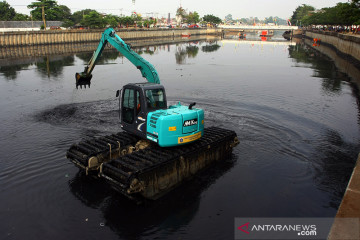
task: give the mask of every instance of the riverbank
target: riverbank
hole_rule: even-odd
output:
[[[360,36],[349,34],[342,34],[334,32],[312,31],[306,31],[305,37],[306,35],[305,43],[309,46],[330,58],[334,63],[339,71],[345,73],[350,77],[350,81],[356,85],[356,92],[360,87]],[[328,240],[339,239],[357,239],[360,235],[359,221],[360,213],[360,155],[359,155],[341,203],[339,207],[331,230],[328,237]],[[314,41],[315,38],[319,40],[316,44]]]
[[[24,46],[45,45],[54,44],[75,43],[99,41],[104,30],[102,29],[96,29],[94,30],[61,30],[39,31],[15,32],[2,32],[0,35],[0,46],[3,47]],[[190,36],[211,35],[221,35],[221,30],[216,28],[198,28],[196,29],[122,29],[116,30],[117,33],[123,40],[144,39],[175,38],[180,37],[185,33],[192,35]]]
[[[304,41],[307,46],[323,54],[329,58],[334,62],[334,64],[339,71],[349,76],[350,78],[350,82],[356,85],[356,89],[360,89],[360,67],[355,64],[354,65],[354,61],[348,61],[348,59],[343,57],[334,47],[331,47],[327,44],[313,44],[313,40],[308,38],[304,39]]]
[[[360,233],[359,223],[360,211],[360,153],[359,155],[350,179],[345,193],[335,218],[334,223],[331,230],[329,235],[328,240],[343,239],[359,239]]]
[[[344,34],[335,32],[331,32],[315,30],[307,30],[305,34],[305,38],[316,39],[320,40],[320,45],[325,45],[336,50],[337,54],[354,64],[356,66],[360,68],[360,36],[353,34]]]

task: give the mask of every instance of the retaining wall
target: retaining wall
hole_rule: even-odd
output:
[[[84,42],[99,41],[104,30],[60,30],[38,31],[34,32],[30,31],[24,32],[4,32],[0,33],[0,47],[35,45],[57,44],[68,43],[79,43]],[[216,35],[221,34],[221,29],[210,28],[208,29],[121,29],[116,31],[119,36],[124,40],[135,39],[158,38],[171,38],[180,37],[184,33],[188,33],[192,35]]]
[[[0,48],[0,66],[14,65],[14,61],[9,61],[9,59],[18,59],[21,64],[21,58],[47,56],[56,55],[71,54],[85,52],[92,52],[98,47],[99,41],[97,40],[96,42],[78,43],[71,43],[59,44],[45,45],[23,46],[19,46]],[[220,37],[212,36],[209,35],[205,36],[200,35],[189,38],[180,38],[182,37],[166,39],[168,38],[163,38],[143,40],[130,40],[126,42],[131,44],[132,48],[143,47],[158,45],[162,45],[173,44],[196,41],[201,41],[208,40],[215,41],[220,39]],[[113,47],[109,46],[104,49],[104,51],[111,50],[117,51]]]
[[[358,35],[342,34],[335,32],[330,32],[318,31],[312,30],[314,31],[306,31],[305,36],[312,39],[316,38],[321,40],[320,44],[325,44],[330,46],[331,47],[336,49],[340,55],[343,55],[350,60],[355,60],[356,65],[360,64],[360,36]]]

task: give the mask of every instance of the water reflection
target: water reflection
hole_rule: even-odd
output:
[[[109,51],[103,51],[101,55],[102,56],[98,58],[97,63],[99,65],[108,63],[108,62],[116,60],[118,57],[123,56],[116,50],[111,50]],[[84,64],[89,62],[89,61],[93,55],[93,52],[88,52],[84,53],[79,53],[75,56],[84,61]]]
[[[63,73],[63,66],[74,66],[75,56],[80,59],[86,64],[91,58],[94,52],[88,49],[96,49],[97,45],[91,44],[93,45],[85,46],[86,51],[81,51],[73,55],[54,55],[48,54],[41,57],[20,57],[15,59],[11,59],[11,63],[9,66],[9,60],[0,61],[0,72],[9,80],[17,79],[17,73],[22,70],[34,65],[42,77],[60,77]],[[189,41],[181,43],[177,43],[176,46],[175,56],[177,64],[185,64],[187,58],[195,58],[199,52],[199,46],[205,41],[206,45],[201,47],[202,52],[214,52],[219,50],[220,46],[215,39],[207,41],[204,39],[198,41]],[[98,59],[97,64],[105,64],[114,61],[120,57],[123,58],[123,55],[116,50],[117,49],[107,47],[103,52],[100,58]],[[144,54],[153,55],[157,52],[162,51],[170,51],[170,45],[161,45],[157,46],[151,45],[145,46],[147,47],[139,46],[134,47],[133,50],[139,54]],[[89,86],[91,85],[88,83],[78,83],[76,87]],[[68,50],[74,51],[73,47]],[[60,52],[64,48],[60,48]],[[19,50],[19,53],[24,52]],[[13,51],[17,52],[16,49]]]
[[[176,48],[175,57],[177,65],[178,64],[185,64],[187,58],[194,58],[197,56],[199,49],[200,48],[192,43],[190,43],[187,47],[185,44],[177,45]]]
[[[58,77],[62,75],[63,73],[64,66],[70,66],[74,64],[74,56],[46,56],[48,57],[44,57],[42,61],[38,61],[34,63],[37,67],[37,71],[43,76],[47,76],[49,79],[51,75],[53,77]]]
[[[36,58],[23,58],[11,61],[12,65],[9,65],[5,62],[0,64],[0,71],[4,76],[8,80],[13,80],[17,78],[17,74],[22,70],[27,69],[31,66],[36,66],[36,70],[41,76],[49,78],[51,77],[60,77],[63,73],[64,66],[70,66],[74,64],[74,55],[68,56],[65,55],[61,56],[51,55],[53,56],[48,56]],[[23,64],[27,61],[28,63]]]
[[[346,184],[349,180],[355,163],[358,146],[344,141],[341,135],[336,131],[331,129],[327,129],[323,137],[312,143],[315,148],[314,156],[310,158],[315,160],[312,162],[315,172],[314,177],[314,181],[318,188],[330,194],[331,196],[328,203],[329,205],[324,207],[329,207],[337,209],[340,203],[346,188]]]
[[[122,238],[127,239],[138,239],[151,236],[152,240],[160,236],[169,236],[169,232],[182,231],[181,228],[189,224],[198,211],[201,199],[201,194],[234,166],[237,156],[233,155],[232,157],[222,162],[216,163],[198,174],[191,180],[178,187],[168,194],[156,201],[147,201],[140,205],[137,205],[113,190],[103,181],[96,178],[90,178],[80,171],[76,175],[69,183],[70,190],[73,195],[84,204],[89,207],[101,210],[105,219],[105,225],[109,227]]]
[[[302,42],[295,45],[289,46],[289,57],[294,59],[296,66],[307,67],[314,69],[313,76],[322,79],[322,88],[325,94],[340,94],[341,92],[342,81],[349,81],[348,77],[338,71],[333,61],[319,52],[314,50],[307,46]]]
[[[4,77],[8,80],[13,80],[17,78],[17,75],[21,70],[26,69],[33,64],[19,64],[17,65],[10,65],[0,66],[0,72],[3,73]]]
[[[218,44],[216,43],[212,44],[208,44],[204,46],[202,46],[202,51],[205,52],[214,52],[218,50],[220,49],[218,48],[222,47]]]
[[[145,54],[152,55],[156,53],[154,52],[156,52],[158,48],[155,46],[148,46],[145,48],[139,48],[133,49],[137,54],[141,55],[145,53]]]

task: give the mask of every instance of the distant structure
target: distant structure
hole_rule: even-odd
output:
[[[43,26],[43,21],[0,21],[0,32],[19,31],[37,31],[41,30],[41,26]],[[62,21],[47,21],[47,29],[49,29],[52,27],[59,27],[62,25]]]

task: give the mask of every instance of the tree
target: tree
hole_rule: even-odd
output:
[[[229,14],[225,16],[225,20],[228,21],[232,21],[233,19],[232,20],[232,16],[233,15]]]
[[[119,17],[110,14],[104,17],[106,24],[113,28],[118,26],[119,22]]]
[[[275,23],[275,19],[271,16],[267,18],[265,18],[265,24],[271,23]]]
[[[16,21],[25,21],[29,20],[29,16],[25,14],[17,13],[16,13],[15,17],[11,20]]]
[[[352,0],[352,4],[357,7],[360,8],[360,0]]]
[[[249,24],[249,19],[247,18],[242,18],[241,17],[240,22],[244,24]]]
[[[83,19],[84,16],[89,14],[91,12],[96,10],[90,9],[85,9],[83,10],[77,11],[72,14],[71,19],[74,23],[75,24],[80,23]]]
[[[177,9],[176,16],[180,16],[183,18],[181,19],[186,19],[187,15],[187,14],[184,8],[180,7]]]
[[[56,2],[57,1],[49,0],[37,0],[37,2],[32,2],[30,5],[26,6],[30,9],[34,9],[31,11],[31,15],[34,20],[43,20],[44,17],[46,17],[42,15],[47,15],[47,13],[57,5]],[[46,18],[47,20],[51,20],[47,17]]]
[[[222,22],[220,18],[213,15],[205,15],[203,18],[204,21],[212,24],[218,24]]]
[[[67,20],[71,20],[71,15],[72,17],[71,11],[67,6],[63,5],[60,5],[56,7],[55,10],[57,10],[56,15],[58,20],[62,21]]]
[[[134,18],[133,18],[129,16],[124,16],[126,17],[121,17],[119,20],[120,24],[123,25],[127,26],[130,25],[134,25],[135,22],[133,21],[135,21]]]
[[[81,22],[82,25],[92,28],[103,28],[106,26],[106,22],[104,18],[96,11],[92,11],[88,14],[83,16],[85,17],[83,19]]]
[[[143,26],[148,28],[152,25],[156,25],[156,19],[150,18],[150,19],[143,21]]]
[[[32,19],[37,20],[43,20],[44,22],[44,27],[46,27],[46,20],[51,21],[64,21],[63,26],[68,27],[73,25],[74,24],[71,17],[71,11],[67,6],[63,5],[58,5],[56,1],[50,0],[37,0],[37,2],[32,2],[30,5],[26,6],[30,9],[34,9],[31,12]]]
[[[347,26],[360,24],[360,9],[353,3],[338,3],[336,6],[328,8],[324,8],[318,11],[312,12],[305,16],[300,20],[306,25],[347,25]]]
[[[16,13],[14,8],[9,5],[6,1],[2,1],[1,3],[0,1],[0,20],[5,21],[11,21],[15,17]]]
[[[135,21],[141,21],[142,19],[141,14],[134,12],[131,14],[131,16],[134,20]]]
[[[189,13],[187,18],[188,22],[189,23],[193,23],[195,24],[199,22],[200,21],[200,17],[198,13],[195,11],[196,12],[191,12]]]
[[[249,24],[253,25],[252,24],[260,23],[261,22],[258,17],[253,18],[254,17],[249,18],[248,23]]]
[[[338,24],[342,25],[346,25],[349,26],[355,24],[360,24],[360,11],[359,6],[358,8],[356,4],[342,3],[337,3],[337,4],[334,8],[336,9],[338,21]]]
[[[293,13],[293,14],[290,20],[293,26],[294,25],[299,25],[301,21],[302,21],[304,17],[309,15],[311,12],[315,11],[315,8],[309,5],[303,4],[302,6],[298,6]]]
[[[176,14],[176,18],[179,25],[180,24],[188,21],[188,15],[184,8],[180,7],[177,10]]]

